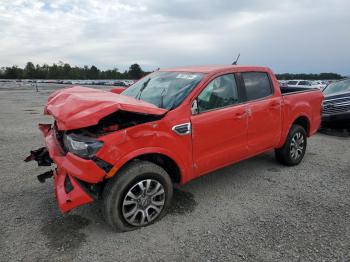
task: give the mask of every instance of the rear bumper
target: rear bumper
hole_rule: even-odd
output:
[[[95,184],[102,181],[107,173],[94,162],[95,161],[83,159],[73,154],[64,152],[57,140],[55,132],[53,129],[44,129],[40,127],[45,139],[46,146],[50,157],[57,166],[54,172],[54,181],[55,193],[59,208],[63,212],[67,212],[74,208],[93,201],[93,197],[89,193],[79,182],[79,180],[90,184]]]

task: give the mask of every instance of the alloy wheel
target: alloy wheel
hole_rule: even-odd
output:
[[[305,146],[305,140],[303,134],[300,132],[296,132],[293,136],[291,141],[290,148],[290,155],[292,159],[297,160],[302,156]]]
[[[165,201],[165,192],[164,188],[162,184],[156,180],[152,179],[145,179],[138,182],[132,186],[126,194],[123,201],[122,206],[122,213],[124,218],[126,222],[134,226],[144,226],[150,223],[156,219],[160,214],[164,207]]]

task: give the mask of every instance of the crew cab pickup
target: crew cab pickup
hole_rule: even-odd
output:
[[[302,160],[306,151],[307,139],[317,131],[320,125],[323,95],[319,90],[307,88],[285,89],[281,92],[277,79],[270,69],[263,67],[241,66],[209,66],[205,67],[191,67],[160,70],[146,76],[120,94],[77,86],[60,90],[49,96],[44,112],[54,118],[54,124],[38,124],[47,146],[33,151],[26,161],[35,160],[41,165],[55,165],[55,169],[38,176],[39,180],[43,182],[47,178],[53,176],[56,196],[59,208],[64,212],[102,198],[104,218],[117,231],[127,231],[153,223],[164,215],[171,202],[174,183],[181,184],[220,168],[274,149],[277,160],[284,165],[291,166],[299,164]]]

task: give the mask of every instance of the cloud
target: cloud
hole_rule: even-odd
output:
[[[123,70],[132,63],[137,62],[144,68],[148,69],[198,64],[228,64],[232,62],[237,53],[241,53],[240,64],[267,65],[277,72],[320,72],[329,71],[350,74],[348,45],[350,45],[350,37],[348,33],[350,2],[346,0],[320,1],[303,0],[299,1],[256,0],[224,1],[195,0],[189,1],[180,0],[170,1],[142,0],[131,1],[95,0],[44,0],[40,1],[20,0],[0,0],[0,56],[1,66],[16,64],[22,66],[28,61],[36,63],[53,63],[61,60],[76,65],[94,64],[102,68],[116,67]]]

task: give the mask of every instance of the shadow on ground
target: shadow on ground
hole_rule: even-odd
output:
[[[319,131],[320,133],[331,136],[344,137],[350,137],[350,128],[347,129],[343,128],[331,128],[321,127]]]
[[[174,188],[173,199],[172,203],[168,211],[168,214],[177,215],[183,215],[188,213],[193,212],[197,204],[192,193],[186,192],[176,188]]]
[[[89,225],[90,221],[82,216],[76,215],[69,215],[67,216],[57,217],[52,221],[48,223],[41,228],[41,232],[47,237],[48,241],[46,245],[51,251],[58,251],[73,250],[78,248],[81,244],[85,242],[85,234],[81,232],[82,229]]]

